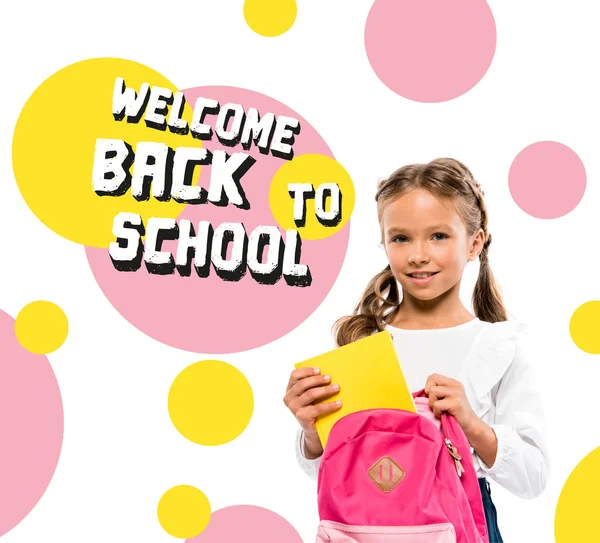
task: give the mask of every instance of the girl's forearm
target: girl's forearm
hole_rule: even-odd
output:
[[[480,457],[489,469],[494,465],[496,459],[498,447],[498,442],[497,437],[493,429],[487,424],[478,418],[473,426],[465,430],[465,434],[471,445],[479,457]]]

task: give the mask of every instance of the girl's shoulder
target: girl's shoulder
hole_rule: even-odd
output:
[[[516,346],[526,334],[527,328],[525,324],[518,320],[511,320],[492,323],[479,320],[480,330],[478,340],[479,345],[484,348],[493,345],[500,348],[503,344],[509,347]]]
[[[480,329],[465,367],[465,379],[471,388],[474,396],[482,400],[502,379],[509,371],[513,364],[527,362],[522,360],[520,355],[527,332],[527,328],[525,324],[517,320],[492,323],[480,320]]]

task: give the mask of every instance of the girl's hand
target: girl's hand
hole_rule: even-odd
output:
[[[341,409],[341,402],[323,402],[315,405],[314,402],[339,393],[339,385],[331,384],[329,375],[321,376],[319,368],[305,367],[292,371],[283,401],[293,414],[304,431],[305,439],[305,451],[308,457],[317,458],[323,451],[316,429],[315,422],[318,417]]]
[[[437,418],[440,418],[442,412],[447,412],[454,416],[465,433],[469,435],[472,429],[476,427],[480,420],[472,409],[466,396],[464,388],[461,382],[438,374],[433,374],[428,377],[425,387],[425,392],[429,398],[429,404]]]
[[[435,416],[439,418],[442,412],[447,412],[453,415],[463,430],[470,444],[478,455],[488,467],[492,467],[496,459],[498,447],[498,440],[493,428],[478,418],[472,409],[465,393],[462,383],[436,373],[428,377],[425,388],[425,392],[429,398],[429,405],[433,409]]]

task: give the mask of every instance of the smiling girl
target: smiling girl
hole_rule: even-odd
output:
[[[509,321],[488,261],[488,254],[492,238],[488,230],[488,216],[481,188],[465,165],[453,159],[438,159],[426,164],[409,165],[401,168],[379,184],[376,197],[379,220],[388,266],[371,280],[352,315],[340,319],[335,326],[336,344],[341,346],[383,330],[390,331],[409,387],[415,391],[424,387],[435,416],[447,411],[457,419],[472,446],[472,457],[479,479],[491,543],[502,543],[488,477],[520,497],[533,499],[545,489],[549,466],[544,434],[545,422],[532,366],[524,345],[525,326],[516,321]],[[316,479],[323,450],[315,428],[316,418],[341,408],[336,402],[314,403],[338,393],[339,386],[320,374],[318,368],[302,368],[292,372],[284,400],[300,424],[297,445],[297,456],[302,469]],[[473,315],[462,303],[459,292],[465,265],[479,258],[479,273],[472,297]]]

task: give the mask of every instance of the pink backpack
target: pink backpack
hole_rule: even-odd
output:
[[[320,521],[316,543],[488,543],[487,527],[478,480],[471,458],[470,445],[455,418],[443,413],[440,421],[436,420],[422,391],[413,394],[419,413],[393,409],[372,409],[351,414],[339,420],[332,429],[321,462],[318,479],[318,504]]]

